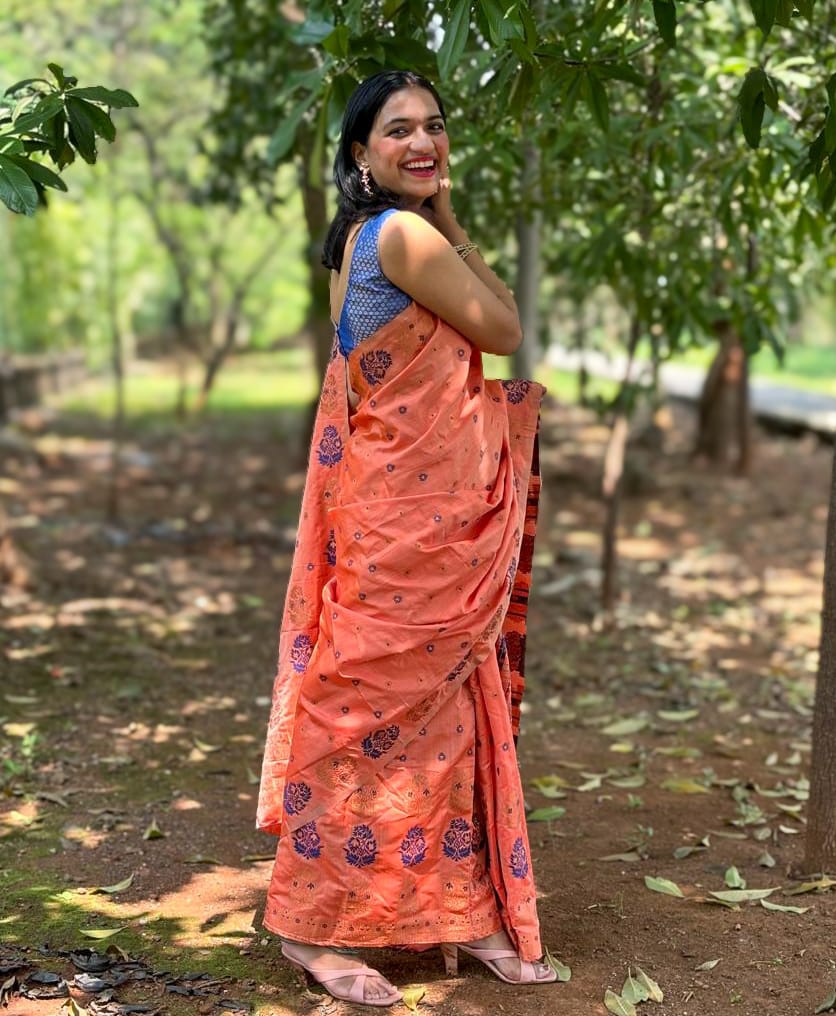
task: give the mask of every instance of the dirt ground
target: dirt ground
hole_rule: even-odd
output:
[[[826,881],[804,887],[800,869],[831,451],[814,440],[759,435],[754,476],[742,480],[712,473],[687,455],[692,423],[685,411],[632,449],[620,538],[622,602],[611,626],[596,611],[600,509],[597,492],[603,429],[576,408],[550,407],[544,415],[544,485],[527,653],[530,674],[520,746],[544,941],[572,978],[556,986],[520,989],[501,984],[468,960],[459,979],[445,978],[440,953],[373,952],[370,957],[396,983],[426,989],[417,1009],[440,1016],[600,1016],[607,988],[617,992],[638,967],[660,984],[665,1000],[641,1002],[641,1016],[809,1016],[836,989],[836,894]],[[146,1013],[330,1013],[351,1009],[303,988],[260,926],[273,840],[254,831],[255,790],[302,475],[294,465],[301,421],[290,412],[245,420],[217,417],[181,429],[160,425],[137,429],[127,446],[118,524],[103,521],[110,449],[106,434],[94,423],[58,415],[42,431],[9,432],[0,491],[30,566],[30,585],[0,593],[0,999],[9,1015]],[[102,978],[117,982],[108,992],[30,978],[37,970],[72,978],[105,955]],[[741,886],[774,890],[765,902],[804,911],[768,909],[759,900],[727,906],[708,894]],[[683,897],[652,891],[645,878],[670,879]],[[70,990],[74,1002],[21,996]]]

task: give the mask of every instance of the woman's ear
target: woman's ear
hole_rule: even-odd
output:
[[[365,156],[366,150],[364,146],[358,142],[353,142],[351,149],[352,156],[355,162],[358,166],[364,164],[366,160]]]

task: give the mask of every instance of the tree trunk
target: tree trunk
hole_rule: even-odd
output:
[[[612,614],[618,594],[617,534],[626,449],[629,431],[628,389],[630,385],[634,357],[641,331],[638,318],[631,322],[627,361],[616,404],[615,412],[605,453],[602,483],[602,494],[605,507],[605,517],[602,535],[602,566],[601,607],[606,614]]]
[[[8,525],[8,521],[4,507],[0,503],[0,586],[23,587],[29,584],[29,571],[25,564],[22,556],[15,546]]]
[[[307,230],[306,260],[308,265],[310,300],[304,328],[311,341],[318,378],[322,381],[329,362],[334,339],[334,328],[330,314],[330,275],[321,262],[322,249],[329,223],[326,192],[320,181],[325,177],[324,160],[317,173],[311,173],[311,160],[317,157],[317,146],[313,132],[305,132],[300,137],[299,181]],[[314,399],[308,408],[304,430],[297,457],[300,466],[304,467],[308,446],[315,422],[318,400]]]
[[[299,181],[307,230],[306,260],[309,274],[310,300],[304,328],[311,337],[317,371],[320,378],[324,376],[330,357],[334,333],[330,315],[330,280],[328,272],[321,263],[322,250],[329,223],[326,192],[322,185],[313,184],[310,169],[310,160],[316,157],[317,150],[313,133],[307,131],[301,141],[302,152],[299,168]],[[324,176],[324,165],[318,174],[314,174],[316,179],[322,180]]]
[[[111,340],[111,357],[116,398],[112,423],[112,450],[107,507],[107,517],[110,522],[116,522],[120,514],[120,497],[121,454],[124,437],[125,410],[124,359],[123,339],[119,319],[118,269],[119,233],[119,196],[116,189],[115,170],[112,160],[109,165],[108,223],[105,284],[108,321]]]
[[[613,422],[605,454],[602,490],[605,507],[605,518],[602,539],[602,569],[601,606],[605,613],[612,614],[618,594],[617,531],[620,507],[626,445],[629,433],[629,422],[626,414],[623,410],[619,410]]]
[[[819,662],[814,706],[812,750],[810,773],[810,794],[808,807],[804,867],[805,873],[836,872],[836,456],[832,473],[825,553],[824,589]]]
[[[751,418],[749,406],[748,359],[739,337],[728,321],[715,322],[715,331],[720,341],[720,346],[706,376],[698,406],[698,430],[694,451],[695,456],[701,456],[716,464],[728,466],[733,462],[735,471],[742,476],[751,468]]]
[[[221,343],[214,347],[205,365],[204,375],[194,408],[199,412],[204,410],[209,397],[219,372],[234,347],[240,321],[240,307],[235,305],[227,309],[224,325],[224,333]]]
[[[590,378],[585,359],[585,355],[587,335],[585,305],[578,302],[575,306],[575,326],[573,331],[571,349],[578,354],[577,385],[577,400],[579,405],[585,407],[589,404],[588,388]]]
[[[538,304],[541,268],[541,240],[543,217],[541,209],[536,206],[517,214],[516,231],[518,256],[515,292],[524,340],[513,355],[513,370],[516,377],[532,378],[541,356],[539,337],[539,309]],[[532,145],[526,145],[524,167],[521,179],[521,190],[525,199],[537,202],[539,198],[539,151]]]

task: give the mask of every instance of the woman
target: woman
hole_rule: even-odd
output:
[[[281,937],[283,955],[343,1000],[389,1006],[402,996],[383,976],[335,947],[441,945],[449,972],[455,972],[457,947],[474,956],[508,983],[551,983],[555,971],[535,961],[541,950],[521,788],[514,749],[522,682],[522,648],[539,478],[532,466],[542,387],[528,382],[484,381],[480,351],[510,355],[522,339],[515,301],[458,225],[451,204],[445,110],[432,84],[412,72],[380,72],[360,85],[348,102],[334,171],[341,204],[326,241],[323,262],[332,270],[331,299],[337,339],[320,401],[279,648],[279,662],[260,792],[258,827],[280,835],[264,924]]]

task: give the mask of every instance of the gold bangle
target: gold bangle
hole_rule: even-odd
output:
[[[475,251],[478,251],[478,245],[472,242],[467,242],[465,243],[454,245],[454,249],[460,258],[464,260]]]

